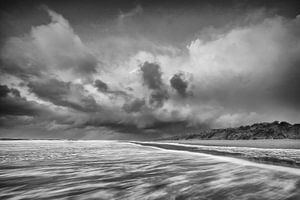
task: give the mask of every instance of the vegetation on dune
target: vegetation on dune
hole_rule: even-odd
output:
[[[177,140],[184,139],[182,140],[197,139],[216,139],[239,140],[244,140],[267,139],[300,139],[300,124],[295,124],[293,125],[286,122],[281,122],[275,121],[271,123],[258,123],[251,125],[246,126],[242,126],[235,128],[214,129],[195,131],[197,132],[192,132],[184,135],[180,135],[171,137],[164,139],[173,140]]]

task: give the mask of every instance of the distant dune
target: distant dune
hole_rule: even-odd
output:
[[[295,124],[293,125],[286,122],[280,122],[276,121],[271,123],[258,123],[251,125],[245,126],[241,126],[236,128],[214,129],[194,131],[190,133],[183,135],[179,135],[166,138],[163,138],[163,140],[189,140],[198,139],[221,140],[247,140],[270,139],[300,139],[300,124]]]

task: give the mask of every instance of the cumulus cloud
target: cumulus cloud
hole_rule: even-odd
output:
[[[83,43],[79,37],[74,31],[67,20],[60,15],[44,6],[44,8],[51,18],[51,22],[49,24],[32,27],[30,34],[23,37],[13,37],[8,40],[4,46],[1,53],[1,57],[3,61],[3,66],[1,69],[6,72],[15,75],[19,75],[20,77],[41,76],[48,74],[71,80],[74,78],[88,79],[94,73],[97,71],[97,65],[98,61],[91,51]],[[62,77],[62,71],[64,77]]]
[[[33,101],[28,100],[20,94],[19,90],[14,88],[10,88],[6,85],[0,85],[0,125],[3,127],[15,127],[21,125],[26,125],[35,124],[43,122],[47,123],[51,121],[55,122],[58,124],[63,124],[65,123],[70,124],[72,120],[66,116],[69,114],[62,113],[61,110],[50,109],[50,108]]]
[[[107,92],[108,88],[107,84],[102,81],[98,79],[96,81],[95,79],[94,85],[98,90],[99,91],[103,92]]]
[[[157,108],[161,108],[168,113],[176,113],[191,124],[210,124],[215,127],[221,127],[234,126],[261,121],[285,120],[295,122],[300,121],[299,110],[299,79],[296,78],[299,73],[298,64],[300,59],[295,55],[299,55],[299,19],[288,19],[281,17],[272,17],[256,23],[234,28],[207,41],[199,39],[194,40],[187,47],[187,54],[177,56],[161,55],[153,55],[142,58],[143,62],[141,68],[143,84],[151,91],[148,97],[149,102],[157,102]],[[176,120],[173,114],[159,115],[159,110],[155,110],[154,115],[158,121],[165,120]],[[187,96],[187,90],[194,95],[183,101],[170,94],[169,86],[174,89],[182,97]],[[192,78],[187,78],[184,73],[177,71],[183,71],[190,74]],[[165,84],[169,76],[169,85]],[[159,99],[163,99],[161,105]]]
[[[1,116],[8,115],[17,115],[32,116],[40,114],[43,110],[43,108],[37,104],[33,102],[30,102],[20,96],[20,92],[17,90],[13,88],[8,88],[8,86],[4,85],[0,85],[0,114]]]
[[[173,88],[177,91],[177,93],[183,97],[186,97],[187,93],[187,90],[186,92],[188,85],[187,79],[186,81],[184,75],[184,74],[180,72],[180,73],[173,74],[175,75],[170,79],[170,83]]]
[[[154,106],[156,108],[162,107],[165,101],[168,100],[169,97],[167,92],[165,91],[167,90],[154,90],[150,95],[149,101],[150,105]]]
[[[162,107],[164,103],[169,97],[168,93],[162,80],[162,73],[159,65],[155,63],[146,62],[141,66],[142,78],[144,83],[150,90],[149,100],[149,104],[156,108]]]
[[[96,102],[94,98],[85,89],[83,83],[89,82],[97,71],[98,61],[90,49],[86,47],[69,23],[63,16],[43,6],[43,8],[51,18],[50,23],[43,25],[33,26],[29,34],[24,34],[19,37],[9,37],[2,47],[1,52],[1,83],[7,82],[9,85],[16,86],[15,81],[20,83],[17,87],[22,90],[22,94],[34,100],[28,100],[20,95],[18,90],[6,86],[1,87],[1,121],[3,126],[8,124],[15,125],[29,122],[36,125],[52,129],[54,127],[64,129],[77,126],[85,116],[83,113],[92,112],[98,112],[102,109]],[[17,118],[14,123],[10,122],[13,115]]]
[[[144,83],[149,89],[153,89],[154,90],[159,89],[163,86],[161,74],[162,74],[161,70],[159,65],[154,63],[145,62],[141,67],[142,75]]]
[[[94,82],[94,87],[96,87],[98,91],[108,96],[109,96],[110,99],[122,99],[127,101],[128,100],[133,97],[125,91],[121,89],[115,89],[109,88],[107,84],[99,79],[96,79]]]
[[[73,84],[70,82],[65,82],[54,79],[50,79],[50,80],[34,82],[29,82],[28,86],[31,92],[35,94],[40,98],[44,100],[49,101],[55,105],[68,107],[73,109],[85,112],[95,112],[101,110],[101,108],[96,102],[92,96],[87,94],[84,90],[83,86],[78,84]]]
[[[192,42],[188,47],[189,56],[187,62],[184,63],[184,69],[192,73],[194,78],[194,86],[193,90],[195,102],[202,104],[220,106],[222,111],[217,118],[228,119],[228,115],[237,116],[236,114],[250,116],[248,122],[264,120],[268,121],[278,119],[287,120],[295,122],[299,121],[299,114],[295,119],[295,113],[299,111],[299,79],[292,75],[299,74],[299,70],[296,63],[299,63],[299,59],[296,55],[300,53],[299,38],[297,35],[299,28],[299,18],[291,20],[279,17],[265,19],[263,22],[243,27],[237,27],[211,41],[203,41],[199,39]],[[234,119],[235,123],[229,120],[227,125],[237,125],[246,123],[242,117]],[[256,113],[255,118],[253,114]]]
[[[260,101],[256,105],[263,104],[268,104],[272,99],[272,94],[276,94],[279,90],[278,85],[285,84],[283,91],[287,91],[293,88],[297,88],[297,82],[290,82],[287,86],[286,73],[296,69],[294,64],[298,62],[295,56],[299,50],[299,38],[295,35],[295,31],[299,25],[298,19],[290,21],[279,17],[268,19],[259,24],[247,27],[237,28],[218,38],[217,40],[205,43],[197,39],[188,47],[190,55],[190,61],[194,70],[193,74],[197,77],[199,87],[197,88],[198,92],[202,97],[213,98],[219,101],[225,105],[236,106],[239,101],[243,104],[250,106],[253,110],[255,106],[248,100],[251,99],[255,102]],[[290,93],[293,97],[297,98],[296,93]],[[219,92],[219,94],[212,95],[210,94]],[[283,105],[278,102],[278,107]],[[228,98],[228,101],[223,98]]]
[[[52,106],[48,104],[43,104],[35,101],[29,100],[25,97],[20,94],[20,91],[14,88],[10,88],[6,85],[0,85],[0,123],[2,127],[12,127],[25,126],[35,128],[44,128],[48,130],[58,129],[63,130],[78,126],[78,124],[83,123],[82,120],[86,116],[74,109],[83,109],[74,103],[70,102],[60,102],[59,98],[55,101],[59,101],[59,105],[66,104],[65,107],[57,106]],[[43,88],[49,91],[49,88]],[[57,92],[58,95],[63,92]],[[70,106],[72,110],[67,109]],[[84,111],[86,111],[86,107]]]
[[[141,110],[145,105],[146,103],[144,99],[134,99],[134,100],[128,103],[125,103],[123,106],[123,108],[125,111],[130,113],[133,112],[138,113],[136,112],[141,112]]]
[[[0,86],[1,120],[16,117],[16,122],[30,123],[34,120],[50,130],[64,129],[84,129],[88,127],[109,127],[115,130],[137,133],[139,128],[154,129],[176,124],[189,127],[227,127],[263,121],[283,120],[298,123],[300,119],[299,63],[300,47],[299,31],[300,25],[299,17],[292,19],[277,16],[242,25],[236,25],[221,31],[209,28],[209,32],[213,37],[198,37],[190,40],[188,45],[175,53],[166,53],[166,51],[157,51],[149,52],[142,48],[137,54],[123,54],[128,56],[121,56],[115,62],[107,63],[104,70],[99,64],[101,57],[96,57],[91,49],[83,42],[63,16],[45,7],[51,19],[50,23],[33,27],[28,35],[17,37],[12,37],[7,40],[1,51],[1,72],[9,78],[14,78]],[[140,7],[123,15],[122,19],[140,14]],[[13,83],[16,78],[21,84]],[[29,97],[36,101],[28,101]]]

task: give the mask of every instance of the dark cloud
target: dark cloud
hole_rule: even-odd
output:
[[[20,124],[54,130],[86,130],[87,126],[97,128],[105,126],[138,134],[147,132],[138,129],[164,129],[165,125],[176,128],[175,124],[182,123],[182,127],[203,124],[214,127],[238,126],[258,121],[286,120],[294,123],[300,120],[299,37],[299,9],[295,7],[297,1],[260,1],[261,3],[245,1],[241,3],[217,1],[190,1],[183,5],[181,1],[169,2],[165,1],[145,2],[95,2],[97,6],[92,6],[80,1],[71,4],[54,1],[45,1],[51,8],[55,8],[59,13],[44,7],[48,15],[34,6],[39,0],[30,2],[31,7],[14,1],[10,5],[0,9],[1,32],[0,75],[1,82],[0,91],[0,126]],[[83,8],[79,16],[77,11],[78,7]],[[280,12],[275,9],[267,10],[269,6],[277,8]],[[285,15],[280,15],[287,8]],[[95,93],[96,88],[101,94]]]
[[[15,128],[17,126],[31,125],[29,124],[33,123],[33,119],[30,115],[30,117],[27,115],[0,115],[0,128]]]
[[[135,112],[133,113],[140,112],[143,107],[143,105],[144,107],[146,103],[144,99],[137,99],[133,100],[133,101],[129,103],[125,103],[123,106],[123,108],[126,112],[130,113]]]
[[[14,88],[9,88],[5,85],[0,85],[0,128],[15,128],[20,127],[21,129],[27,127],[31,127],[34,129],[39,128],[44,129],[57,129],[55,128],[64,129],[74,126],[76,120],[76,116],[74,119],[74,114],[70,115],[59,109],[52,108],[47,105],[39,103],[35,101],[30,101],[25,98],[21,96],[20,91]]]
[[[0,97],[2,98],[7,96],[10,91],[10,89],[5,85],[0,85]]]
[[[97,72],[97,64],[98,62],[95,56],[90,53],[86,53],[86,54],[81,57],[81,58],[76,61],[74,61],[74,66],[76,66],[77,67],[73,68],[74,72],[79,75],[83,75],[87,76],[91,74],[93,74]],[[70,68],[72,68],[71,66]]]
[[[28,80],[33,77],[42,77],[43,73],[41,69],[42,64],[34,63],[31,64],[25,63],[29,61],[28,60],[24,58],[11,58],[15,56],[16,56],[15,52],[5,52],[7,47],[11,45],[8,41],[5,46],[2,48],[2,51],[0,61],[0,72],[3,74],[9,74],[21,78],[19,79]],[[28,49],[26,48],[21,50],[24,52],[28,51]],[[21,44],[19,47],[21,48]],[[18,43],[17,46],[19,45]]]
[[[167,90],[166,90],[162,80],[162,74],[161,69],[159,65],[155,63],[145,62],[141,67],[142,76],[144,84],[145,85],[149,88],[151,92],[148,100],[150,105],[156,108],[158,108],[162,107],[164,103],[169,97]]]
[[[0,85],[0,116],[12,115],[15,116],[36,116],[41,114],[45,112],[45,110],[42,106],[37,103],[33,101],[28,101],[24,98],[20,96],[20,92],[16,89],[12,88],[9,88],[5,85]]]
[[[159,89],[163,86],[162,79],[162,73],[159,65],[155,63],[153,63],[145,62],[141,67],[143,81],[146,86],[150,89],[154,90]]]
[[[95,112],[101,110],[100,106],[96,102],[93,97],[89,95],[85,95],[83,85],[73,84],[70,82],[65,82],[54,79],[47,80],[34,82],[29,82],[28,86],[31,92],[33,93],[43,100],[51,102],[55,105],[67,107],[80,111],[85,112]]]
[[[94,81],[94,87],[96,87],[98,91],[106,94],[111,94],[110,98],[122,97],[123,98],[127,99],[131,96],[124,91],[120,90],[114,90],[110,89],[106,83],[98,79]]]
[[[177,93],[183,97],[186,97],[187,93],[187,90],[186,92],[188,85],[187,79],[186,81],[184,75],[185,74],[178,72],[180,73],[174,74],[174,76],[170,79],[170,83],[173,88],[177,91]]]
[[[116,96],[116,97],[120,96],[126,99],[128,99],[132,96],[130,95],[124,91],[120,90],[108,90],[107,92],[108,94],[112,94]]]
[[[162,107],[165,101],[168,100],[169,96],[166,90],[153,90],[151,94],[150,95],[149,101],[150,105],[156,108],[158,108]]]
[[[96,81],[95,79],[94,86],[99,90],[97,91],[103,92],[107,92],[108,88],[107,84],[102,81],[98,79]]]

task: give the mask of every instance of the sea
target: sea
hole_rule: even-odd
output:
[[[300,169],[298,168],[258,163],[241,159],[198,152],[191,152],[183,150],[176,150],[142,145],[124,141],[87,141],[25,140],[23,141],[0,141],[0,199],[16,200],[21,199],[87,199],[108,200],[113,199],[128,200],[182,200],[186,199],[209,200],[300,200]],[[254,157],[258,149],[251,148],[247,149],[243,148],[242,151],[247,152]]]

